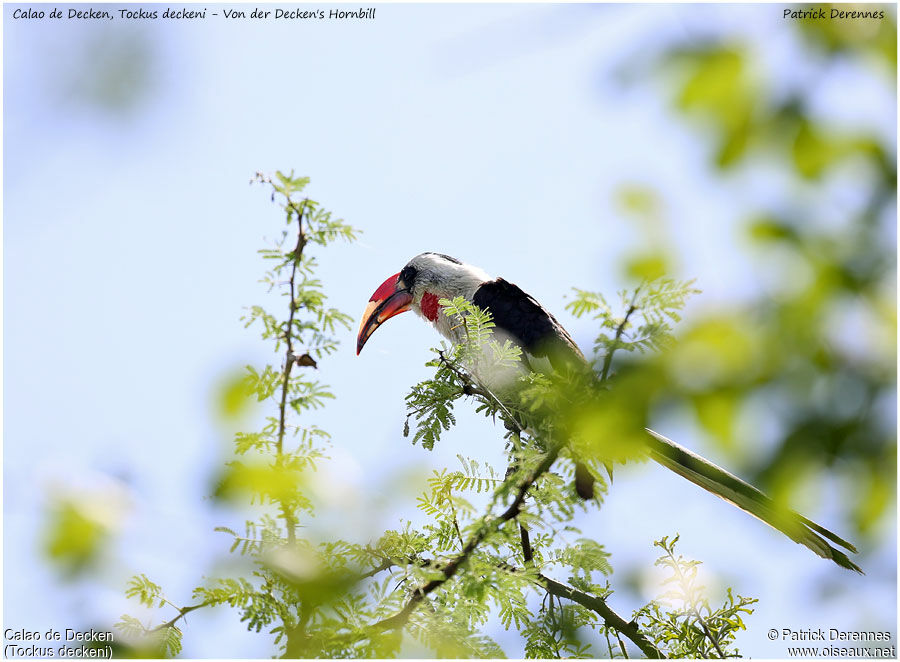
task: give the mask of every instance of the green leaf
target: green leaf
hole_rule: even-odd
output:
[[[127,598],[137,598],[140,603],[149,607],[153,607],[154,602],[160,598],[162,593],[161,587],[148,579],[146,575],[142,574],[133,576],[129,581],[125,593]]]

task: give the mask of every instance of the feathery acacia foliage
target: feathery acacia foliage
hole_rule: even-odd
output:
[[[260,252],[273,266],[262,281],[287,296],[286,317],[255,306],[248,310],[246,325],[256,324],[283,358],[280,366],[247,367],[244,390],[272,409],[261,429],[236,433],[233,456],[215,491],[218,497],[253,503],[257,515],[239,532],[224,526],[215,529],[230,538],[230,552],[248,559],[251,569],[243,574],[208,578],[193,591],[193,602],[181,608],[145,575],[134,576],[125,593],[147,608],[157,609],[169,619],[156,626],[125,614],[117,628],[155,654],[176,655],[181,651],[181,619],[193,610],[225,605],[238,611],[250,631],[274,633],[278,655],[288,657],[394,657],[413,641],[443,657],[502,657],[506,653],[487,633],[494,622],[520,633],[522,652],[529,657],[616,657],[639,651],[650,658],[671,655],[713,657],[735,654],[730,646],[751,601],[731,597],[723,608],[712,610],[693,584],[692,564],[674,556],[674,541],[662,540],[663,562],[683,579],[679,603],[652,602],[626,619],[610,608],[612,564],[604,545],[580,532],[571,521],[584,504],[572,490],[573,459],[589,464],[597,477],[596,504],[607,487],[598,469],[605,461],[595,447],[578,441],[591,436],[572,408],[600,399],[607,403],[617,390],[611,370],[614,351],[644,351],[664,346],[691,285],[667,281],[646,283],[629,298],[626,312],[618,317],[600,295],[579,291],[572,312],[594,314],[602,330],[596,346],[604,353],[600,375],[542,375],[521,370],[519,347],[493,339],[491,315],[462,299],[442,300],[443,311],[458,326],[462,342],[435,350],[432,377],[410,389],[405,433],[430,450],[455,423],[454,408],[461,401],[499,423],[508,448],[509,466],[496,468],[479,459],[458,456],[459,466],[434,472],[416,503],[428,521],[417,529],[408,522],[366,544],[337,540],[317,543],[302,537],[302,524],[315,510],[304,485],[325,453],[329,435],[303,418],[334,396],[307,372],[336,349],[335,328],[349,325],[350,317],[328,306],[323,285],[315,276],[316,261],[305,249],[339,239],[352,240],[356,232],[302,194],[309,180],[276,173],[275,178],[258,177],[277,197],[288,223],[275,247]],[[483,376],[504,373],[500,386]]]
[[[669,642],[669,653],[674,657],[724,658],[727,650],[732,645],[736,632],[744,627],[740,615],[753,613],[749,606],[758,600],[734,595],[731,588],[727,589],[726,602],[714,611],[697,580],[699,561],[689,561],[675,554],[677,535],[670,541],[667,536],[655,542],[665,554],[656,561],[656,565],[667,569],[670,573],[664,583],[673,587],[656,601],[639,611],[636,619],[655,639]],[[729,654],[736,657],[740,652],[734,647]]]
[[[602,361],[600,372],[601,379],[607,379],[613,355],[618,350],[645,352],[662,350],[672,344],[672,324],[680,321],[680,311],[689,296],[700,291],[692,287],[694,280],[682,282],[669,278],[660,278],[640,284],[632,293],[624,290],[619,293],[624,314],[617,316],[602,294],[574,288],[575,297],[566,307],[576,318],[590,313],[600,323],[600,331],[594,343],[594,350]]]

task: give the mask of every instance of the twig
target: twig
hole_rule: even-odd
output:
[[[306,243],[306,238],[303,228],[303,214],[305,207],[305,200],[299,207],[288,200],[289,207],[293,209],[297,215],[298,233],[298,240],[294,250],[291,254],[292,264],[289,286],[290,290],[289,316],[285,332],[286,350],[282,383],[282,391],[279,406],[279,420],[278,435],[276,445],[276,463],[281,466],[283,460],[283,442],[286,430],[286,412],[291,370],[295,360],[293,348],[293,325],[294,317],[297,307],[295,299],[295,283],[297,267]],[[286,504],[282,502],[281,506],[282,514],[285,520],[289,543],[294,544],[296,540],[296,520]]]
[[[603,632],[607,642],[608,651],[610,655],[610,659],[614,659],[614,653],[611,641],[609,635],[609,627]]]
[[[526,565],[533,565],[533,551],[530,540],[530,536],[528,531],[523,524],[519,523],[521,544],[523,551],[523,557]]]
[[[375,575],[396,565],[393,561],[389,559],[385,559],[380,565],[375,567],[368,571],[359,575],[357,579],[359,581],[375,576]]]
[[[512,414],[501,401],[493,392],[457,366],[445,356],[443,351],[438,351],[439,357],[442,363],[450,369],[464,384],[463,393],[469,395],[480,395],[492,401],[501,410],[505,417],[515,428],[520,434],[526,432]]]
[[[717,640],[712,634],[692,599],[690,610],[700,624],[705,636],[710,640],[722,659],[726,657]],[[678,575],[682,587],[686,593],[686,597],[691,597],[687,592],[690,583],[682,570],[680,565],[672,552],[668,550],[666,550],[669,557],[672,561],[672,566]]]
[[[512,519],[519,513],[527,492],[531,487],[550,467],[557,458],[560,450],[558,445],[545,455],[543,459],[528,478],[520,484],[513,502],[501,515],[483,524],[470,539],[460,554],[444,565],[441,571],[441,576],[417,588],[399,613],[375,623],[372,627],[377,630],[395,629],[404,626],[419,603],[430,593],[452,578],[484,539],[506,522]]]
[[[520,522],[519,525],[520,538],[524,561],[526,566],[533,566],[533,550],[530,539],[530,535],[525,525]],[[507,471],[508,475],[514,472],[516,464],[514,461],[509,467]]]
[[[604,599],[594,595],[589,594],[539,573],[535,581],[551,595],[560,598],[565,598],[582,605],[600,615],[607,627],[614,629],[618,633],[623,634],[634,643],[648,658],[657,659],[665,659],[663,653],[638,629],[637,624],[633,621],[628,622],[609,607]],[[503,563],[498,565],[500,569],[516,574],[523,574],[527,571]]]
[[[602,617],[606,625],[630,639],[648,658],[661,659],[666,657],[640,631],[634,621],[628,622],[609,607],[602,598],[584,592],[552,579],[541,573],[537,575],[536,582],[546,590],[551,599],[552,610],[552,596],[568,599],[590,609]],[[371,576],[384,570],[401,564],[386,557],[381,565],[361,577],[363,578]],[[397,619],[398,614],[372,626],[383,629],[402,626],[402,622],[390,623],[391,619]],[[515,574],[525,574],[523,570],[506,563],[499,563],[497,568]],[[406,560],[422,567],[434,564],[431,560],[411,557]],[[625,649],[617,634],[620,646]],[[627,653],[623,653],[627,659]]]
[[[699,611],[695,610],[695,614],[705,634],[710,640],[719,654],[721,658],[727,657],[721,648],[716,638],[712,634],[709,629],[704,619],[700,616]]]
[[[452,499],[452,493],[449,488],[447,491],[447,500],[450,506],[453,517],[453,522],[455,529],[460,545],[461,550],[465,545],[465,544],[458,521],[458,517],[456,509]]]
[[[606,381],[611,365],[613,355],[617,348],[620,339],[631,315],[637,310],[636,303],[638,294],[642,286],[638,286],[635,290],[627,312],[617,327],[613,342],[605,357],[601,371],[600,380],[602,382]]]
[[[609,607],[602,598],[581,591],[541,574],[537,578],[547,591],[558,597],[563,597],[579,604],[595,612],[602,617],[606,625],[621,633],[631,640],[648,658],[661,659],[665,657],[646,637],[638,628],[634,621],[628,622]]]
[[[181,619],[189,613],[198,609],[208,606],[210,602],[205,602],[181,608],[175,607],[179,612],[177,616],[170,620],[148,631],[150,632],[157,632],[174,626],[177,621]]]

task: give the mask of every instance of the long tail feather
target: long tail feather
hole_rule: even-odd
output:
[[[796,542],[805,546],[821,557],[831,560],[843,567],[861,573],[861,569],[849,559],[845,553],[830,545],[829,541],[854,553],[857,551],[854,546],[827,529],[792,511],[779,506],[769,497],[748,483],[665,437],[647,428],[651,438],[648,443],[651,458],[662,465],[708,491],[733,504],[783,533]]]

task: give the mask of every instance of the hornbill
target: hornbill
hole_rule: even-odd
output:
[[[489,311],[495,324],[494,333],[502,340],[509,339],[522,349],[521,361],[523,368],[543,372],[562,371],[574,365],[587,366],[584,356],[568,333],[549,311],[517,286],[501,278],[492,278],[483,270],[441,253],[426,252],[414,257],[397,273],[386,279],[374,292],[362,317],[357,342],[357,355],[380,324],[394,316],[410,309],[430,323],[445,337],[455,343],[460,342],[460,330],[449,317],[441,313],[440,300],[462,297],[484,310]],[[856,553],[855,547],[832,532],[802,516],[779,506],[769,497],[748,483],[660,434],[648,429],[645,452],[653,460],[706,490],[746,511],[826,559],[830,559],[842,567],[862,572],[845,554],[830,543]],[[593,496],[593,477],[585,466],[576,465],[576,490],[584,499]]]

